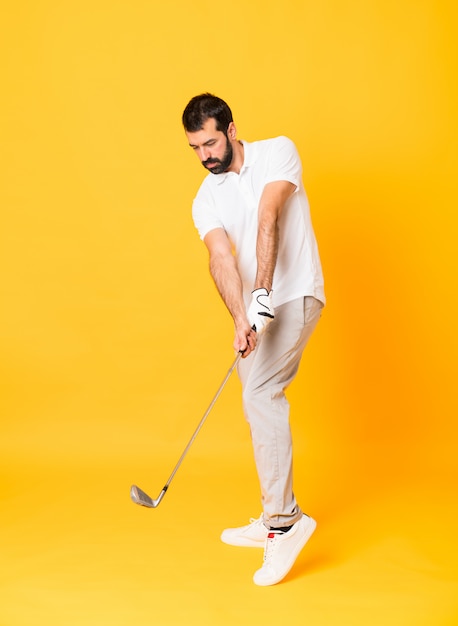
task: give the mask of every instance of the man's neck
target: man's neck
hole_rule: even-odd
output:
[[[242,141],[234,141],[232,145],[233,149],[233,158],[230,166],[227,171],[232,172],[239,174],[244,162],[244,147]]]

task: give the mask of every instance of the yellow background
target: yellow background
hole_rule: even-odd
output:
[[[0,626],[228,625],[257,623],[446,626],[458,623],[456,418],[457,308],[457,8],[452,0],[302,0],[235,2],[118,0],[18,0],[2,7],[0,23],[1,98],[0,102],[1,408],[0,441],[2,472],[0,552]],[[317,519],[319,529],[285,581],[270,589],[255,588],[250,577],[260,565],[261,552],[229,548],[218,541],[221,529],[259,515],[260,506],[247,429],[241,414],[238,380],[232,377],[159,508],[151,511],[132,505],[128,489],[134,481],[156,497],[232,361],[232,324],[208,276],[206,254],[190,220],[190,203],[205,173],[187,145],[179,118],[190,97],[207,89],[227,99],[233,110],[241,139],[253,140],[286,133],[299,147],[325,274],[328,304],[290,394],[295,445],[296,492],[303,507]]]

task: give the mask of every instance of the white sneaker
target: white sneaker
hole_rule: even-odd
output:
[[[316,527],[316,523],[314,519],[304,514],[303,516],[288,532],[284,533],[273,530],[269,531],[266,540],[263,565],[259,570],[255,572],[253,579],[255,584],[262,586],[274,585],[279,582],[285,577],[292,567],[297,557],[304,546],[313,533]]]
[[[224,543],[235,546],[248,547],[254,547],[263,548],[269,531],[263,522],[263,514],[258,519],[250,518],[250,524],[241,527],[225,529],[221,535],[221,539]]]

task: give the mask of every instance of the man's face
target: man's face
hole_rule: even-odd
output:
[[[203,166],[209,171],[214,174],[220,174],[228,170],[233,160],[233,151],[232,146],[226,134],[216,129],[216,122],[214,118],[209,118],[205,123],[201,130],[194,132],[185,132],[190,145],[196,153]]]

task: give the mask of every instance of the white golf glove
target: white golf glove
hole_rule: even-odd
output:
[[[274,310],[272,304],[272,291],[268,292],[267,288],[260,288],[252,291],[252,300],[247,313],[249,323],[258,334],[262,334],[268,325],[274,318]]]

